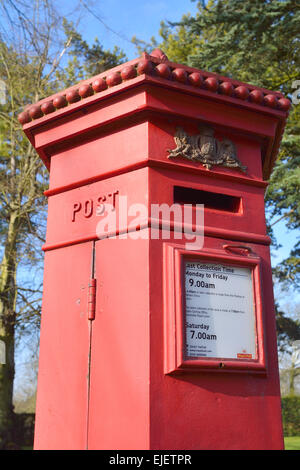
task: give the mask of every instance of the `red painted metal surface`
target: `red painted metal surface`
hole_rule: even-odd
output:
[[[96,273],[98,284],[96,301],[97,305],[96,319],[93,323],[91,362],[90,406],[89,417],[88,442],[89,449],[149,449],[150,441],[150,357],[149,288],[149,240],[122,240],[104,239],[96,242]]]
[[[147,55],[84,82],[38,103],[22,113],[19,119],[27,135],[50,171],[48,222],[45,249],[45,269],[35,442],[35,449],[280,449],[283,445],[272,279],[264,212],[264,191],[275,159],[287,116],[288,104],[282,95],[216,75],[169,62],[161,51],[155,51],[151,57]],[[208,359],[187,360],[181,352],[185,342],[182,327],[184,319],[182,260],[189,256],[249,267],[253,275],[257,350],[256,357],[221,361]],[[168,158],[169,150],[177,147],[174,138],[178,125],[194,137],[203,123],[212,127],[217,140],[230,139],[235,145],[238,157],[247,172],[221,166],[206,169],[202,163],[181,158]],[[173,220],[169,240],[160,221],[151,214],[151,204],[199,203],[205,199],[204,224],[204,245],[192,255],[186,248],[184,239],[177,240],[183,226]],[[117,221],[116,228],[99,224],[106,203],[110,204]],[[148,212],[137,220],[137,213],[125,210],[125,200],[128,208],[141,203]],[[159,239],[151,239],[150,225],[154,223],[160,228]],[[138,239],[126,237],[127,230]]]
[[[36,412],[35,449],[85,449],[87,434],[88,390],[88,356],[90,336],[87,314],[88,290],[89,279],[91,270],[92,248],[92,242],[45,252],[44,292],[43,297],[40,346],[39,373]]]
[[[173,300],[166,294],[170,292],[165,285],[164,289],[157,287],[164,284],[161,264],[165,264],[168,283],[172,284],[174,280],[170,275],[166,250],[170,244],[152,240],[150,246],[150,283],[157,288],[150,293],[151,328],[151,366],[150,377],[151,441],[150,448],[155,449],[269,449],[282,448],[281,410],[277,367],[275,326],[269,253],[269,249],[265,246],[247,243],[255,255],[260,257],[261,269],[261,283],[263,292],[262,305],[262,315],[258,320],[258,327],[263,338],[261,346],[263,356],[262,362],[266,361],[266,373],[257,373],[242,365],[240,370],[230,370],[232,364],[225,362],[225,367],[217,369],[217,364],[209,364],[209,360],[203,361],[199,369],[185,365],[185,371],[167,375],[163,373],[173,352],[169,340],[175,340],[174,325],[168,325],[166,316],[169,312],[166,306]],[[215,250],[215,258],[219,259],[226,254],[223,248],[224,242],[221,238],[206,237],[203,249],[210,253]],[[184,249],[184,244],[172,239],[171,244]],[[163,320],[160,306],[163,302],[165,307],[165,317]],[[164,359],[161,352],[164,347]],[[162,260],[159,267],[157,260]],[[213,373],[211,367],[216,367]]]

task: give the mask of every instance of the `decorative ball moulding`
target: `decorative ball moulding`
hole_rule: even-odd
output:
[[[35,104],[27,107],[18,117],[19,122],[23,125],[31,121],[50,114],[60,109],[77,102],[127,81],[144,74],[150,75],[196,88],[201,88],[212,93],[216,93],[263,106],[287,112],[291,106],[291,102],[287,99],[274,94],[266,94],[259,89],[252,89],[244,85],[235,86],[230,80],[220,80],[214,76],[206,76],[202,73],[188,70],[182,67],[175,67],[165,58],[159,63],[157,63],[157,56],[154,56],[156,60],[151,60],[151,56],[141,59],[134,65],[126,65],[118,71],[114,71],[108,72],[107,76],[103,78],[99,77],[94,79],[91,83],[86,83],[78,87],[67,90],[65,94],[58,95],[52,100],[46,101],[41,104]]]

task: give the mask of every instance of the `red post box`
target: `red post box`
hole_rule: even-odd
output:
[[[283,442],[273,294],[269,248],[264,211],[264,194],[284,129],[290,103],[283,95],[210,73],[169,62],[163,53],[156,51],[79,84],[29,107],[19,117],[25,133],[50,171],[49,200],[45,261],[35,440],[35,449],[283,449]]]

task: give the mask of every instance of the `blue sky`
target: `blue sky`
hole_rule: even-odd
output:
[[[138,56],[135,46],[130,42],[133,36],[145,41],[149,41],[152,36],[159,37],[158,33],[161,20],[177,21],[181,19],[182,15],[190,12],[193,16],[197,10],[197,3],[190,0],[156,0],[140,2],[136,0],[114,0],[96,1],[88,4],[90,9],[94,12],[98,19],[85,10],[85,16],[81,21],[78,28],[84,39],[92,43],[96,35],[105,49],[112,49],[116,45],[122,49],[126,54],[129,60],[133,59]],[[72,11],[74,2],[70,0],[65,0],[63,4],[64,13],[68,13]]]

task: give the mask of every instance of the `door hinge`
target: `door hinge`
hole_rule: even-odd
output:
[[[95,318],[96,304],[96,280],[95,278],[91,278],[89,282],[88,289],[88,320],[94,320]]]
[[[95,267],[95,256],[96,258],[95,242],[93,241],[92,251],[91,270],[91,275],[88,286],[88,320],[94,320],[95,318],[96,304],[96,288]]]

